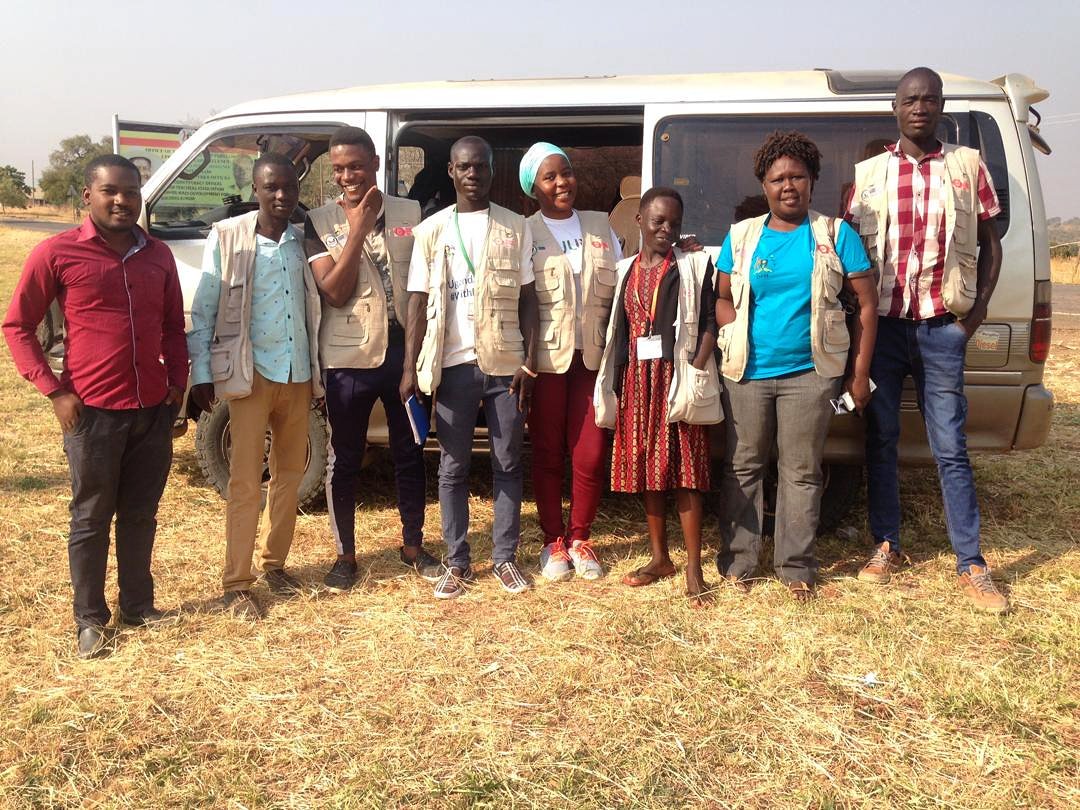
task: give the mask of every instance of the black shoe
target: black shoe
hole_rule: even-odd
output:
[[[357,565],[354,561],[346,559],[338,559],[324,578],[324,586],[334,592],[345,592],[353,587],[357,578]]]
[[[230,613],[236,617],[245,619],[256,620],[263,618],[264,612],[254,600],[250,592],[246,590],[226,592],[220,597],[209,602],[206,607],[207,612],[214,613]]]
[[[270,569],[264,572],[264,578],[271,592],[275,595],[285,597],[295,596],[303,591],[304,587],[300,580],[289,574],[283,569]]]
[[[133,626],[160,626],[177,623],[179,620],[179,614],[175,611],[162,611],[154,607],[152,607],[136,615],[128,615],[120,611],[120,618],[122,624]]]
[[[443,574],[444,568],[440,560],[436,559],[420,545],[414,560],[409,560],[405,555],[404,546],[399,551],[400,560],[403,564],[415,571],[420,578],[431,583],[438,583]]]
[[[98,626],[87,626],[78,630],[77,640],[78,658],[85,660],[106,657],[114,650],[112,645],[114,634],[111,629]]]

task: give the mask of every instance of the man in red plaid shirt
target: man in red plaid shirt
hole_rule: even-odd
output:
[[[928,68],[915,68],[900,79],[893,105],[900,132],[899,141],[881,154],[859,163],[846,217],[858,228],[879,280],[879,327],[870,376],[878,386],[867,409],[867,457],[869,517],[876,551],[858,575],[862,581],[884,584],[901,565],[897,445],[900,433],[899,408],[904,377],[911,375],[939,474],[949,538],[957,555],[958,586],[979,610],[1000,613],[1008,610],[1008,600],[995,587],[980,549],[980,518],[964,429],[967,412],[963,373],[966,344],[983,321],[1000,272],[1001,246],[993,219],[1001,209],[978,150],[942,143],[936,138],[944,102],[941,76]]]

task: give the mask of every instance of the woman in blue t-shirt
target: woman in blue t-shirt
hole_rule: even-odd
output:
[[[809,210],[812,192],[820,171],[821,154],[816,145],[800,132],[773,132],[756,153],[754,168],[769,206],[769,214],[734,224],[719,255],[717,316],[723,360],[727,437],[723,489],[722,550],[717,560],[721,575],[745,592],[756,570],[762,540],[764,480],[774,444],[779,456],[774,538],[774,570],[797,601],[812,599],[817,567],[814,548],[822,490],[822,454],[833,406],[843,384],[860,413],[871,398],[869,372],[877,325],[877,293],[866,252],[851,226]],[[849,332],[839,295],[842,288],[857,298],[858,316]]]

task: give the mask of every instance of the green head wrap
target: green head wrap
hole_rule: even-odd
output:
[[[548,157],[555,155],[561,155],[570,165],[570,160],[564,151],[551,143],[543,142],[537,142],[527,151],[521,161],[519,169],[519,182],[522,189],[529,197],[535,199],[533,188],[536,175],[542,162]]]

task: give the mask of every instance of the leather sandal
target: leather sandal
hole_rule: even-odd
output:
[[[660,580],[673,577],[676,573],[675,568],[668,572],[658,573],[647,571],[643,568],[639,568],[623,577],[622,581],[624,585],[631,587],[642,587],[654,584]]]
[[[808,583],[801,581],[790,581],[786,583],[790,594],[795,601],[802,603],[807,603],[814,599],[816,594],[813,587]]]

